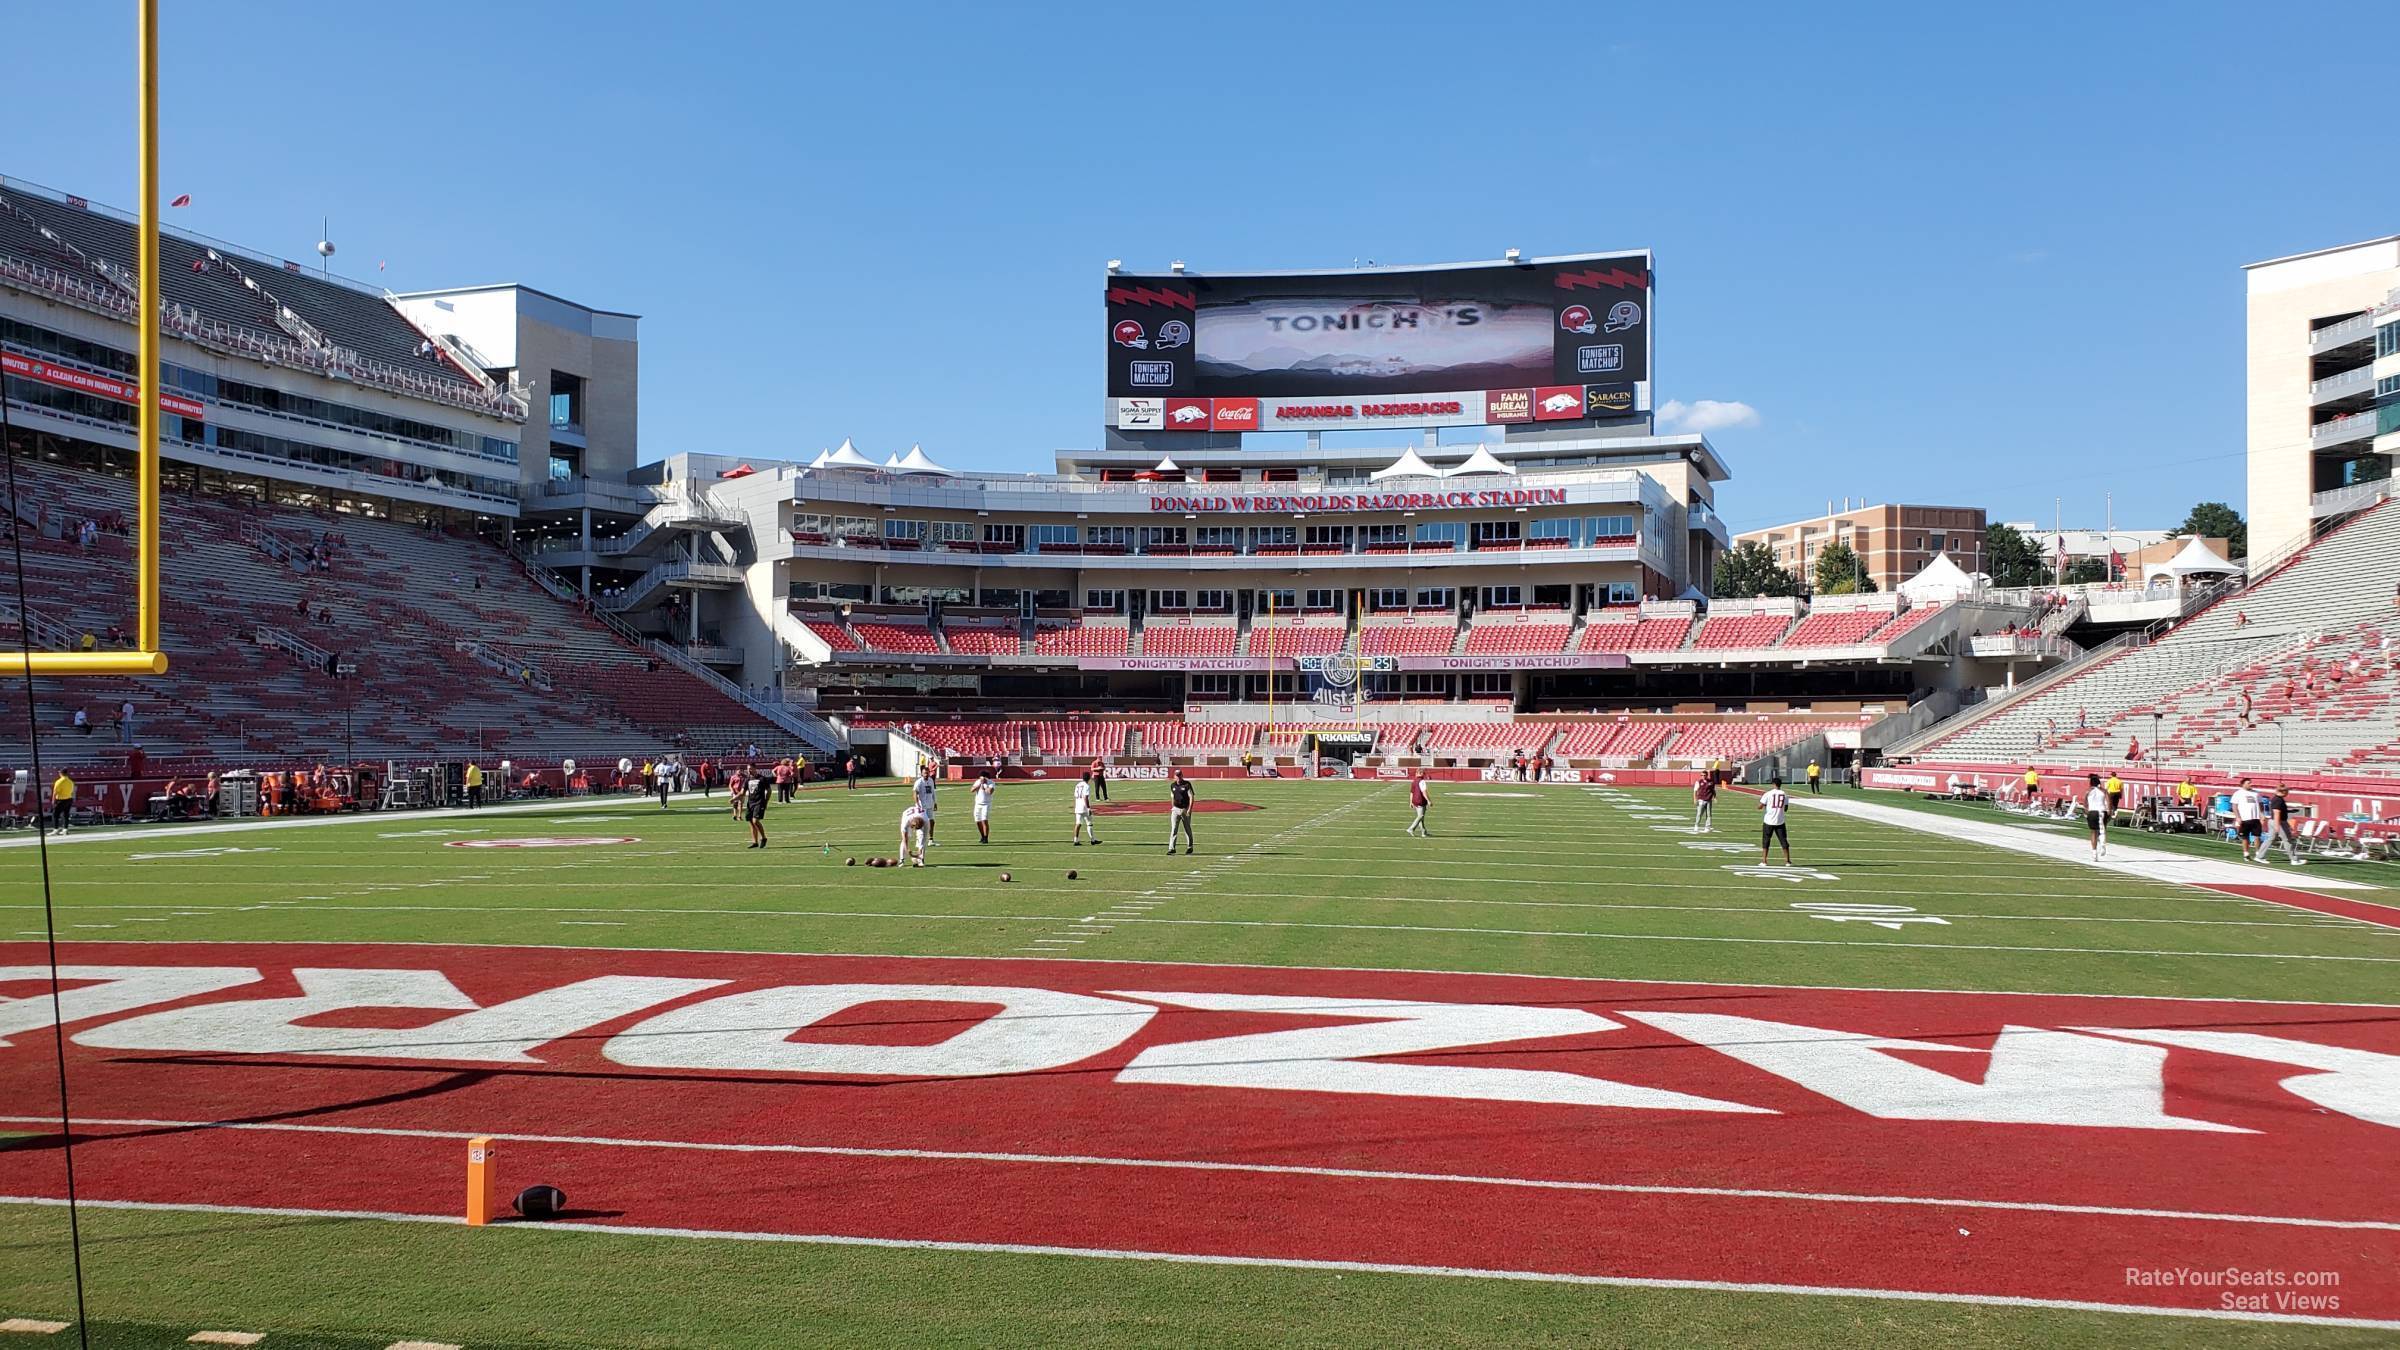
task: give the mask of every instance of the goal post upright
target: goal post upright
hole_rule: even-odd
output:
[[[134,538],[136,611],[134,651],[0,651],[0,676],[130,676],[163,674],[169,664],[160,639],[160,323],[162,284],[159,263],[159,194],[157,128],[158,77],[157,0],[135,0],[137,61],[137,176],[139,204],[136,240],[138,400]]]

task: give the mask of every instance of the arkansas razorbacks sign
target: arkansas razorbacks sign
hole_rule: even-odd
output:
[[[572,1194],[606,1198],[604,1221],[662,1230],[1350,1263],[1610,1280],[1685,1280],[2091,1303],[2233,1315],[2214,1289],[2127,1280],[2131,1265],[2336,1271],[2340,1287],[2240,1315],[2367,1321],[2400,1318],[2400,1200],[2385,1179],[2400,1123],[2400,1022],[2389,1008],[2138,998],[1906,992],[1161,964],[595,950],[160,943],[68,945],[59,996],[87,1196],[148,1204],[260,1205],[419,1217],[455,1209],[459,1140],[485,1134]],[[56,1134],[52,999],[37,946],[0,944],[0,1095],[3,1129]],[[0,1151],[0,1202],[63,1194],[53,1149]]]

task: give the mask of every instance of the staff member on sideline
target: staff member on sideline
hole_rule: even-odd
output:
[[[2265,845],[2263,839],[2262,805],[2260,794],[2252,787],[2249,778],[2239,780],[2236,791],[2230,795],[2230,803],[2236,822],[2237,841],[2243,861],[2252,861],[2254,848],[2257,856],[2254,861],[2265,862]]]
[[[1412,819],[1406,833],[1415,836],[1429,838],[1430,834],[1427,824],[1427,814],[1429,806],[1429,793],[1424,770],[1420,767],[1412,773],[1410,784],[1410,802],[1412,809]]]
[[[479,764],[471,760],[465,767],[463,778],[468,809],[480,809],[484,804],[483,792],[484,786],[484,776]]]
[[[1821,777],[1822,771],[1820,763],[1813,757],[1806,767],[1806,777],[1809,792],[1813,795],[1821,794]]]
[[[78,787],[75,782],[63,769],[57,775],[52,786],[51,797],[51,817],[53,830],[64,833],[70,830],[74,798]]]
[[[1194,791],[1183,770],[1175,769],[1170,784],[1170,827],[1167,853],[1175,853],[1175,842],[1179,832],[1185,843],[1185,853],[1189,857],[1195,850],[1191,821],[1194,802]]]
[[[1693,833],[1713,832],[1713,803],[1718,790],[1713,772],[1703,771],[1694,784],[1695,818]]]
[[[2288,785],[2277,784],[2273,792],[2268,812],[2269,822],[2266,837],[2258,850],[2256,861],[2263,865],[2269,864],[2269,853],[2278,839],[2282,842],[2291,866],[2298,867],[2307,865],[2299,856],[2297,836],[2293,828]]]
[[[1779,775],[1772,779],[1768,790],[1760,796],[1758,805],[1762,813],[1761,867],[1768,866],[1770,847],[1779,841],[1783,849],[1784,866],[1793,865],[1786,823],[1789,799]]]

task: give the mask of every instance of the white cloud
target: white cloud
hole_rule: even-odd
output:
[[[1753,427],[1760,424],[1762,418],[1754,408],[1744,402],[1701,399],[1688,404],[1678,400],[1669,400],[1657,410],[1656,420],[1660,429],[1673,429],[1702,434],[1728,429]]]

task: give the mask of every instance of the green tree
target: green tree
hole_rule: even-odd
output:
[[[1795,597],[1800,589],[1797,577],[1776,562],[1770,549],[1760,541],[1747,541],[1720,555],[1715,569],[1713,594],[1720,598]]]
[[[1820,550],[1814,564],[1815,593],[1835,595],[1873,592],[1878,589],[1873,579],[1866,574],[1863,563],[1847,543],[1835,539]]]
[[[2195,504],[2178,529],[2179,534],[2226,539],[2230,559],[2244,559],[2248,554],[2246,525],[2241,515],[2225,503],[2211,501]]]
[[[2083,558],[2071,561],[2066,570],[2064,580],[2067,585],[2107,582],[2109,566],[2105,558]]]
[[[2040,586],[2050,581],[2048,565],[2038,545],[2023,533],[2005,524],[1992,524],[1987,527],[1983,553],[1985,569],[1996,586],[2016,588]]]

